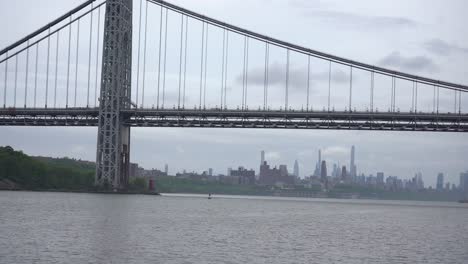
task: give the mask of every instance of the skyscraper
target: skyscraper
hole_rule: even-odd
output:
[[[347,172],[346,166],[342,166],[341,176],[341,180],[346,181],[348,177]]]
[[[326,161],[324,161],[326,160],[322,161],[321,166],[321,174],[320,176],[322,181],[325,182],[327,178],[327,170]]]
[[[357,171],[355,163],[355,146],[353,145],[351,149],[351,153],[350,168],[350,175],[353,180],[356,177],[357,173]]]
[[[318,161],[316,167],[316,171],[315,176],[320,177],[321,175],[321,170],[322,162],[321,155],[321,151],[319,148],[318,155]]]
[[[261,153],[261,160],[259,172],[256,176],[256,180],[259,180],[260,178],[260,172],[263,170],[261,169],[262,167],[265,163],[265,151],[262,150]]]
[[[165,164],[165,171],[166,175],[170,175],[168,173],[169,167],[168,169],[168,164]]]
[[[437,183],[436,188],[438,191],[442,191],[444,187],[444,175],[443,173],[439,173],[437,177]]]
[[[298,162],[299,161],[295,160],[293,171],[293,173],[295,177],[299,178],[299,167]]]

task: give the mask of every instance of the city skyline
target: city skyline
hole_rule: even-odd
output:
[[[415,180],[417,185],[423,188],[432,188],[437,190],[441,190],[449,188],[453,186],[462,186],[462,175],[468,173],[468,170],[462,171],[450,179],[456,178],[452,181],[448,180],[444,182],[444,172],[439,172],[435,178],[435,184],[427,184],[427,182],[432,182],[431,175],[424,176],[420,171],[415,172],[412,176],[410,172],[407,176],[389,174],[382,170],[375,172],[367,172],[356,170],[357,166],[355,160],[356,146],[352,145],[350,149],[350,154],[349,158],[350,168],[354,167],[354,171],[349,169],[345,164],[331,160],[322,159],[322,149],[318,149],[318,158],[316,162],[316,166],[313,172],[306,171],[301,173],[301,163],[296,159],[291,167],[289,164],[273,163],[267,159],[265,150],[260,150],[260,169],[250,168],[241,164],[236,167],[227,167],[225,172],[215,172],[212,167],[198,171],[187,168],[169,173],[168,164],[164,164],[164,174],[173,176],[181,173],[202,174],[213,176],[219,175],[230,176],[232,172],[238,168],[239,171],[246,170],[251,171],[257,180],[261,177],[263,165],[268,165],[268,169],[283,171],[284,175],[295,177],[302,180],[314,177],[321,178],[326,181],[325,177],[340,178],[355,181],[359,179],[365,179],[369,177],[377,180],[377,182],[383,182],[388,178],[397,180],[401,180],[405,183]],[[159,167],[143,168],[143,169],[151,171],[151,170],[162,171]],[[425,179],[429,179],[425,184]],[[457,177],[460,177],[459,182]]]

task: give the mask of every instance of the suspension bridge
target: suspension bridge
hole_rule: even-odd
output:
[[[124,188],[128,182],[130,157],[130,127],[168,127],[314,129],[447,132],[468,132],[468,109],[462,103],[468,92],[468,86],[424,77],[362,63],[307,48],[257,33],[205,16],[170,3],[158,0],[89,0],[43,27],[0,51],[0,71],[3,78],[3,88],[1,92],[0,126],[98,126],[98,140],[96,158],[96,185],[108,185],[116,189]]]

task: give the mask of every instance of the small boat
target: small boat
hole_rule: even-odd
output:
[[[212,199],[212,197],[211,193],[209,193],[208,198],[208,199]]]

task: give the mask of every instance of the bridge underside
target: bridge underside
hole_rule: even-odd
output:
[[[141,109],[137,110],[122,110],[124,126],[139,127],[182,127],[205,128],[249,128],[300,129],[324,129],[347,130],[396,131],[458,132],[468,132],[468,115],[446,114],[366,112],[327,112],[285,111],[227,110],[214,109],[204,110],[170,110]],[[0,109],[0,126],[98,126],[99,109],[86,108],[73,109]]]

